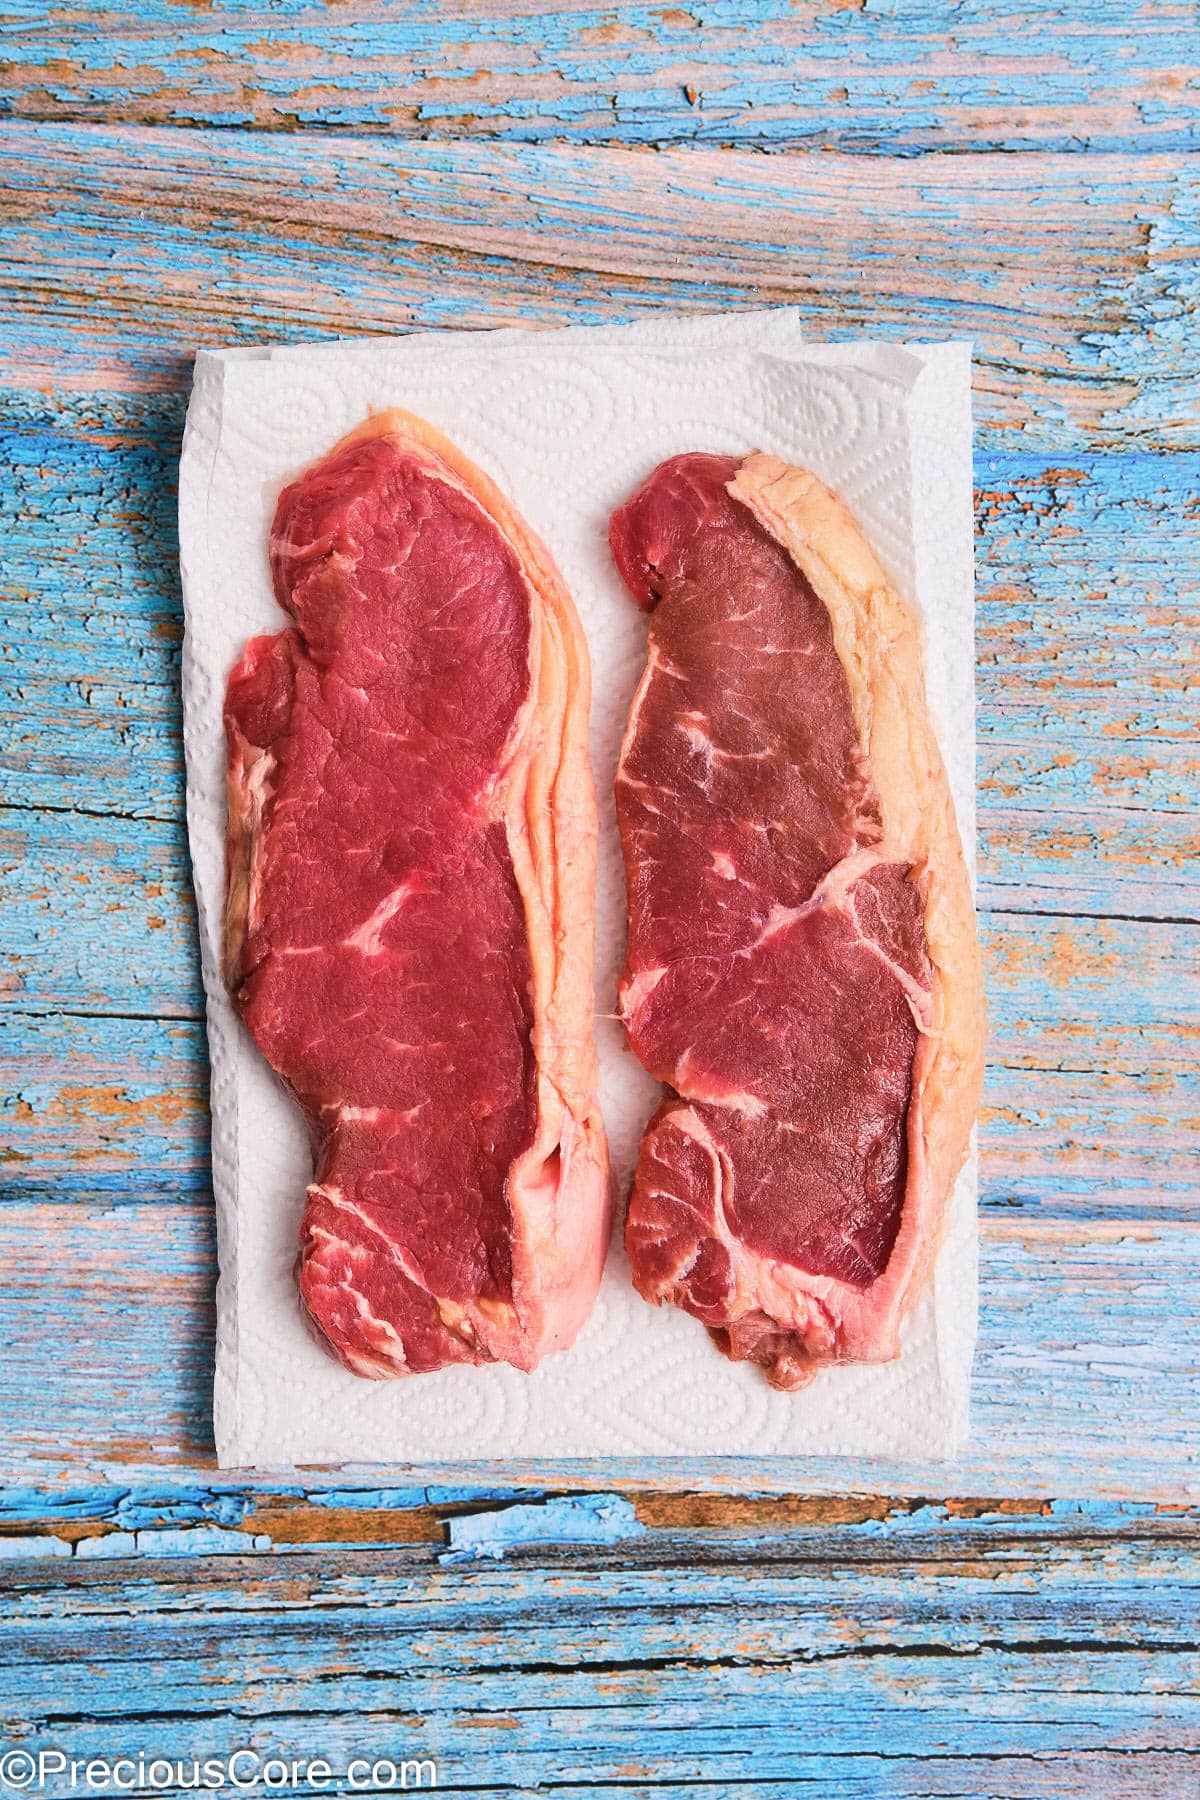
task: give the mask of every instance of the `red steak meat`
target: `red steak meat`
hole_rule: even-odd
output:
[[[762,456],[738,460],[694,453],[667,461],[611,520],[611,548],[637,602],[652,612],[648,664],[631,711],[616,787],[626,864],[631,930],[620,1004],[633,1051],[669,1091],[644,1136],[625,1233],[636,1285],[647,1298],[681,1305],[704,1322],[727,1355],[760,1363],[775,1386],[798,1387],[826,1362],[895,1355],[899,1322],[932,1261],[951,1184],[965,1152],[980,1078],[982,1009],[970,895],[944,774],[925,709],[916,629],[845,508],[811,476]]]
[[[269,543],[276,598],[295,623],[249,644],[228,685],[229,803],[226,974],[244,1023],[306,1113],[316,1161],[301,1230],[300,1295],[318,1335],[350,1369],[370,1377],[501,1359],[529,1370],[543,1352],[569,1345],[592,1304],[606,1250],[610,1196],[590,1034],[595,813],[586,748],[587,653],[573,607],[547,554],[490,482],[418,419],[394,412],[369,422],[281,494]]]

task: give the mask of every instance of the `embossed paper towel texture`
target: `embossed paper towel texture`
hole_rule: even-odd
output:
[[[865,1455],[912,1459],[949,1456],[964,1434],[976,1308],[974,1168],[963,1173],[933,1284],[909,1320],[895,1364],[827,1370],[799,1395],[773,1393],[756,1370],[724,1361],[697,1322],[674,1309],[652,1310],[634,1294],[618,1239],[594,1314],[573,1352],[550,1357],[531,1378],[502,1366],[373,1383],[346,1374],[309,1339],[298,1312],[292,1271],[310,1158],[304,1126],[233,1014],[219,976],[224,827],[223,684],[247,637],[280,627],[265,555],[278,490],[370,412],[398,404],[428,418],[499,482],[554,552],[583,617],[594,663],[592,746],[602,825],[598,912],[597,1024],[604,1110],[622,1191],[658,1090],[626,1051],[612,1014],[623,948],[624,890],[610,790],[626,710],[644,658],[645,621],[624,591],[606,549],[607,516],[664,456],[685,450],[770,451],[813,468],[852,506],[893,579],[924,617],[930,694],[968,847],[974,835],[973,639],[968,347],[805,346],[791,312],[585,330],[435,335],[200,356],[181,466],[181,553],[186,611],[184,694],[189,827],[199,909],[212,1062],[213,1159],[220,1255],[215,1425],[222,1466],[620,1455]]]

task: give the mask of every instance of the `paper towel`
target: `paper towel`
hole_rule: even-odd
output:
[[[620,584],[606,546],[607,517],[663,457],[682,451],[768,451],[812,468],[849,503],[895,583],[924,619],[930,697],[969,855],[974,835],[972,523],[968,346],[805,345],[791,310],[591,329],[426,334],[312,346],[200,354],[180,468],[181,559],[186,617],[183,682],[189,830],[199,914],[212,1069],[213,1162],[220,1268],[214,1413],[221,1466],[655,1455],[948,1457],[964,1437],[976,1308],[975,1166],[963,1172],[935,1278],[910,1317],[894,1364],[828,1369],[800,1394],[773,1393],[757,1369],[723,1360],[699,1323],[675,1309],[651,1309],[633,1291],[617,1232],[596,1310],[573,1351],[549,1357],[532,1377],[498,1365],[374,1383],[347,1374],[307,1336],[292,1276],[310,1155],[304,1125],[233,1013],[219,975],[225,806],[221,705],[226,676],[249,636],[281,626],[267,571],[268,531],[279,489],[372,411],[398,405],[424,416],[494,477],[552,549],[582,615],[593,659],[592,757],[602,815],[597,925],[597,1026],[603,1108],[622,1192],[658,1089],[626,1050],[612,1014],[624,939],[624,887],[610,791],[621,733],[644,656],[646,622]]]

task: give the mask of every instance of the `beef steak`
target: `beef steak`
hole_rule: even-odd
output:
[[[395,412],[370,420],[281,494],[269,543],[275,594],[294,624],[248,645],[228,684],[229,807],[226,974],[242,1019],[307,1116],[316,1161],[301,1228],[299,1288],[309,1319],[326,1345],[355,1373],[376,1377],[500,1359],[529,1370],[543,1352],[569,1345],[593,1303],[608,1239],[609,1187],[591,1040],[592,895],[597,830],[586,744],[589,663],[575,611],[547,554],[487,478],[420,420]]]
[[[951,1184],[965,1153],[980,1078],[982,1014],[971,899],[943,769],[926,713],[916,630],[846,509],[811,476],[760,455],[746,461],[692,453],[665,462],[611,521],[610,541],[622,577],[651,618],[648,663],[631,711],[616,783],[631,928],[620,1006],[633,1051],[669,1090],[644,1135],[625,1233],[635,1281],[646,1298],[678,1304],[704,1321],[727,1356],[761,1363],[774,1386],[799,1387],[826,1362],[894,1356],[899,1322],[933,1256]]]

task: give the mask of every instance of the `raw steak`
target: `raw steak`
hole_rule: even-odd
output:
[[[628,883],[631,932],[620,1007],[635,1054],[670,1090],[645,1131],[625,1234],[636,1286],[648,1300],[673,1302],[702,1319],[728,1357],[760,1363],[775,1387],[797,1388],[829,1361],[891,1359],[901,1317],[932,1261],[952,1184],[966,1150],[981,1074],[982,1013],[972,903],[944,773],[925,707],[917,630],[845,508],[812,476],[771,459],[682,455],[662,465],[611,521],[611,545],[624,581],[652,616],[648,663],[632,707],[616,785]]]
[[[228,685],[227,979],[245,1023],[308,1117],[316,1164],[300,1232],[299,1293],[318,1334],[351,1371],[376,1377],[500,1360],[531,1370],[544,1352],[569,1346],[591,1307],[606,1254],[610,1209],[605,1141],[595,1099],[591,970],[596,821],[587,752],[588,660],[580,625],[548,554],[485,476],[420,420],[392,412],[368,422],[281,494],[269,546],[276,596],[295,625],[249,644]]]

